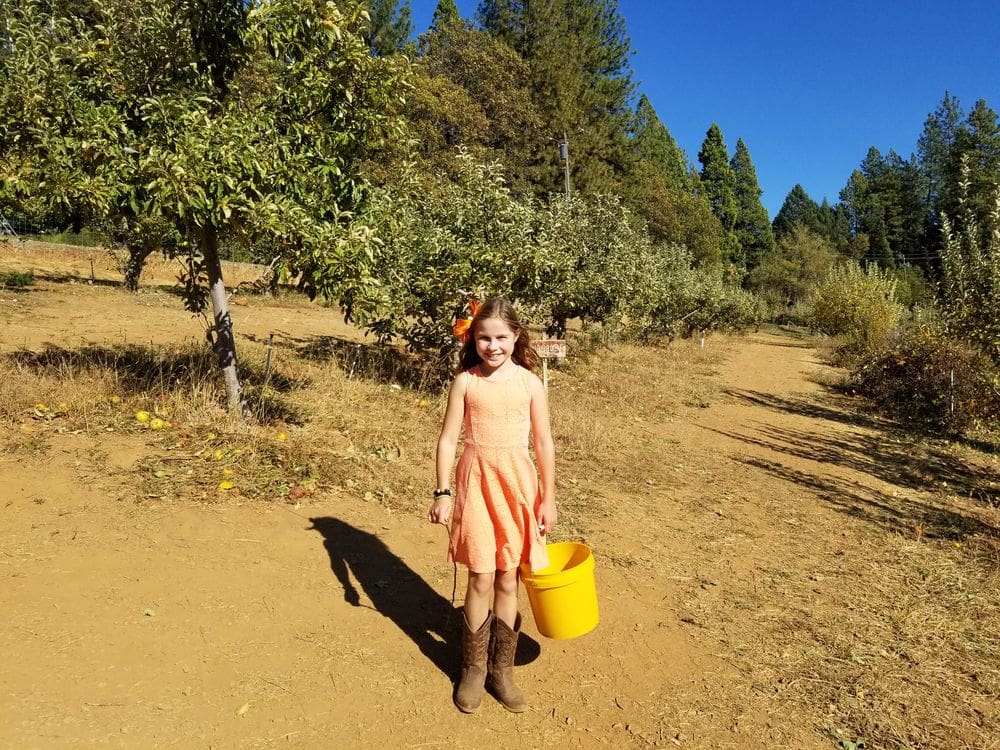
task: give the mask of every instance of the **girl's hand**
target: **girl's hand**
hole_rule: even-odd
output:
[[[539,536],[544,536],[556,525],[558,516],[554,499],[543,501],[540,506],[538,514],[539,532]]]
[[[435,499],[429,510],[428,517],[429,522],[433,524],[439,523],[447,526],[450,520],[452,511],[452,497],[444,495]]]

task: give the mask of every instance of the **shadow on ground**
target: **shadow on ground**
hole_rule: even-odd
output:
[[[775,411],[871,429],[885,429],[891,426],[891,422],[879,418],[858,413],[852,406],[849,399],[829,392],[821,396],[812,396],[808,398],[788,398],[751,390],[725,389],[726,395]]]
[[[203,347],[172,348],[130,344],[110,346],[92,345],[69,349],[49,344],[41,351],[19,350],[3,356],[0,360],[38,373],[65,377],[92,372],[112,372],[123,391],[138,394],[161,394],[178,389],[190,391],[202,388],[205,383],[219,384],[219,405],[225,407],[217,358],[207,344]],[[302,423],[301,414],[280,396],[301,386],[301,382],[276,372],[265,372],[263,367],[244,359],[239,368],[251,412],[264,422],[283,421],[292,424]]]
[[[869,431],[835,435],[829,432],[817,433],[775,428],[762,422],[757,431],[761,438],[733,434],[727,436],[802,458],[838,465],[868,474],[876,478],[912,489],[926,489],[929,481],[946,481],[953,492],[989,504],[1000,502],[1000,476],[984,467],[961,462],[948,447],[939,440],[923,437],[916,433],[896,430],[892,421],[861,414],[854,410],[855,402],[847,397],[829,393],[816,398],[784,398],[754,391],[728,390],[729,395],[772,410],[838,423]]]
[[[938,503],[909,497],[889,495],[858,483],[845,481],[831,476],[805,472],[777,462],[753,457],[744,457],[740,462],[814,492],[819,499],[835,509],[853,517],[881,526],[890,531],[905,535],[961,541],[973,536],[1000,539],[1000,529],[961,509],[945,507],[944,501]]]
[[[978,517],[975,513],[948,501],[948,497],[960,496],[992,509],[1000,502],[1000,476],[987,467],[962,461],[943,443],[894,430],[891,422],[856,413],[846,397],[830,394],[816,398],[783,398],[760,392],[731,390],[729,395],[772,410],[850,426],[852,430],[809,431],[778,427],[762,422],[747,424],[745,433],[705,428],[722,436],[781,455],[825,464],[865,475],[914,493],[887,494],[857,482],[850,482],[828,473],[803,471],[775,460],[746,456],[736,460],[811,491],[837,510],[898,532],[958,541],[974,535],[1000,539],[1000,529]]]
[[[455,607],[396,555],[375,535],[356,528],[337,518],[328,516],[309,519],[314,525],[310,528],[322,535],[333,573],[343,588],[345,601],[355,607],[365,607],[361,593],[370,601],[373,608],[394,623],[432,663],[453,681],[457,680],[460,664],[461,623],[463,614],[461,607]],[[540,644],[522,632],[519,641],[514,664],[521,665],[534,661],[540,653]]]

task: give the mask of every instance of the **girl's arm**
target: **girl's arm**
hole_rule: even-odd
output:
[[[532,432],[536,459],[540,476],[541,502],[537,519],[543,535],[553,528],[557,521],[557,514],[555,498],[555,456],[554,445],[551,433],[547,395],[542,381],[536,376],[532,378],[530,413]]]
[[[436,487],[441,489],[450,488],[450,479],[459,437],[464,418],[464,399],[468,376],[463,372],[456,377],[451,386],[441,432],[437,445],[436,458]],[[446,495],[435,499],[430,508],[428,518],[431,523],[441,523],[447,525],[450,520],[453,504],[451,496]]]

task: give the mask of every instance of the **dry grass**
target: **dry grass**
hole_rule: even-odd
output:
[[[433,453],[447,397],[440,385],[441,363],[423,361],[388,348],[331,338],[307,343],[276,339],[268,366],[266,344],[252,341],[241,344],[241,372],[254,420],[248,423],[228,417],[212,353],[206,347],[133,345],[15,352],[5,358],[7,377],[0,381],[0,420],[19,425],[37,446],[47,431],[142,433],[160,448],[136,467],[151,498],[217,498],[216,486],[229,479],[240,494],[266,499],[289,499],[335,485],[394,510],[412,510],[426,503],[426,488],[433,483]],[[683,404],[704,404],[713,397],[712,372],[725,351],[723,344],[701,349],[689,342],[656,350],[624,346],[613,353],[605,351],[550,374],[553,426],[560,455],[559,493],[565,520],[601,517],[600,485],[613,484],[623,491],[639,492],[672,481],[670,468],[647,459],[656,448],[640,428],[643,422],[668,422]],[[134,417],[141,410],[169,424],[156,434]],[[645,404],[641,411],[622,412],[621,404]],[[583,532],[582,522],[569,524],[565,533]]]
[[[152,441],[153,452],[135,468],[147,498],[219,499],[234,493],[269,500],[293,500],[334,484],[395,508],[409,507],[433,481],[428,470],[443,397],[357,377],[351,378],[333,362],[304,358],[289,348],[275,348],[266,373],[266,347],[251,343],[241,347],[241,369],[250,407],[256,418],[248,422],[232,418],[223,409],[224,398],[211,351],[200,347],[116,346],[17,352],[5,357],[5,377],[0,383],[0,421],[20,427],[6,449],[44,445],[47,432],[127,433]],[[135,417],[142,411],[165,422],[157,431]],[[219,495],[218,484],[230,480],[235,488]],[[427,476],[414,477],[411,468],[421,466]]]
[[[1000,588],[1000,507],[983,496],[959,496],[929,485],[928,489],[882,493],[845,482],[826,486],[818,500],[832,512],[824,512],[801,490],[801,505],[790,503],[787,489],[771,501],[765,491],[758,495],[767,529],[734,511],[706,521],[693,512],[685,525],[699,548],[711,550],[712,559],[694,561],[699,574],[686,588],[680,618],[698,628],[699,635],[718,641],[720,654],[743,672],[747,694],[776,716],[805,715],[840,748],[862,741],[869,750],[997,748],[1000,741]],[[961,526],[922,526],[918,520],[946,511],[950,517],[967,519]],[[872,511],[868,516],[856,512],[866,503]],[[968,461],[970,456],[956,455],[956,461]]]
[[[585,475],[601,482],[611,482],[624,491],[636,491],[652,483],[670,482],[671,471],[663,462],[649,459],[662,451],[662,446],[651,446],[648,426],[673,421],[683,406],[705,407],[719,395],[720,387],[713,379],[731,344],[727,339],[714,339],[704,350],[693,342],[684,341],[665,347],[620,346],[613,352],[600,352],[553,375],[550,397],[552,405],[554,437],[560,452],[560,463],[570,465],[570,476]]]
[[[772,701],[802,704],[846,736],[861,737],[870,748],[986,748],[996,746],[1000,699],[1000,642],[997,637],[1000,614],[996,593],[1000,587],[997,567],[978,565],[956,548],[912,540],[872,538],[855,545],[849,565],[822,565],[803,572],[777,566],[766,572],[767,597],[745,595],[733,603],[750,617],[729,623],[728,631],[734,642],[753,654],[753,689],[772,694]],[[826,538],[834,529],[817,529],[817,537]],[[762,633],[770,634],[770,643],[760,638]]]

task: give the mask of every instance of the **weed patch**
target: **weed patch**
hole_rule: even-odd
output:
[[[13,271],[0,273],[0,288],[15,289],[24,289],[33,286],[36,280],[33,270],[25,271]]]

